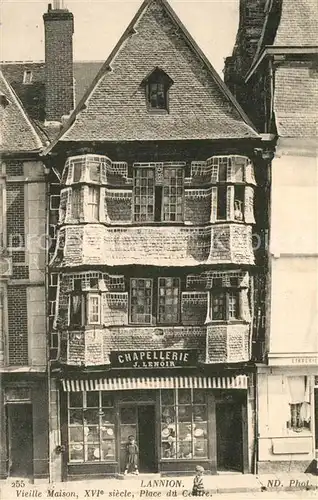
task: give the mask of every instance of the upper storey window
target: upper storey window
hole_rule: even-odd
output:
[[[168,97],[169,99],[169,89],[173,82],[169,76],[165,72],[158,68],[156,68],[151,74],[147,76],[143,83],[145,85],[147,105],[149,111],[162,112],[168,112],[169,106]]]
[[[184,168],[172,168],[164,167],[160,182],[156,182],[156,175],[155,168],[135,168],[134,173],[133,193],[134,207],[134,222],[183,222],[183,217],[184,179]]]

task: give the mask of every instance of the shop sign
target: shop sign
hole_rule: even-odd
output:
[[[195,366],[197,362],[197,350],[193,349],[183,350],[168,350],[165,349],[161,350],[146,350],[124,351],[115,351],[111,352],[110,357],[112,367],[131,368],[165,368],[184,367]]]

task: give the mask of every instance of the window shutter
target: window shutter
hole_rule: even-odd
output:
[[[248,289],[242,289],[240,292],[239,296],[240,300],[240,306],[239,304],[240,310],[241,318],[246,321],[250,322],[251,321],[251,317],[250,308],[248,297]]]
[[[211,207],[210,222],[214,223],[216,221],[217,217],[217,187],[212,187],[211,190]]]
[[[255,223],[254,212],[254,189],[250,186],[246,186],[245,189],[245,201],[244,212],[245,222],[251,224]]]
[[[66,201],[66,208],[65,217],[65,221],[69,221],[67,220],[72,217],[72,188],[67,188]]]
[[[71,208],[70,204],[71,194],[71,188],[65,188],[61,190],[60,196],[59,217],[59,224],[63,224],[68,217],[71,216]]]
[[[216,157],[211,157],[206,160],[206,164],[211,170],[211,182],[213,183],[218,182],[219,165]]]
[[[252,163],[253,162],[248,162],[245,167],[245,179],[246,183],[256,185],[256,182],[254,172],[254,167]]]
[[[226,216],[227,220],[233,221],[234,219],[234,186],[227,186],[227,191],[226,210]]]
[[[228,158],[227,165],[227,182],[235,182],[235,179],[234,170],[232,166],[233,161],[232,160],[231,158]]]
[[[66,185],[68,185],[72,184],[73,180],[73,164],[70,162],[68,162],[68,169],[66,181]]]
[[[101,187],[100,190],[100,207],[99,211],[100,215],[100,222],[109,222],[109,220],[107,210],[107,206],[105,196],[105,188]]]
[[[58,280],[56,296],[56,303],[54,320],[53,325],[53,329],[57,329],[65,327],[68,325],[69,305],[69,295],[65,291],[62,286],[62,279],[59,275]]]

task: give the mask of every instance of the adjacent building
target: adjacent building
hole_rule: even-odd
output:
[[[0,111],[1,127],[0,150],[1,157],[0,168],[0,351],[1,410],[0,423],[1,448],[0,461],[0,478],[29,475],[37,478],[48,477],[48,437],[47,428],[48,412],[46,375],[47,361],[46,309],[45,298],[46,245],[46,222],[45,199],[46,193],[44,165],[38,156],[43,144],[35,128],[31,122],[16,95],[1,72],[0,75]]]
[[[268,173],[270,226],[268,259],[266,353],[265,363],[258,366],[257,386],[258,442],[257,470],[261,472],[310,470],[317,456],[318,442],[318,337],[317,310],[318,298],[317,275],[318,269],[317,228],[318,200],[317,141],[318,87],[317,52],[318,47],[317,2],[310,0],[276,0],[264,2],[241,1],[241,20],[233,55],[226,61],[225,80],[264,138],[275,154]],[[246,40],[251,38],[250,24],[261,26],[250,53],[245,52]],[[252,8],[258,9],[257,14],[251,13]]]
[[[140,447],[140,472],[185,473],[201,463],[210,474],[221,470],[253,472],[255,457],[255,395],[254,360],[258,359],[264,337],[263,248],[261,243],[253,244],[253,234],[263,235],[264,188],[266,163],[261,154],[261,138],[174,12],[165,0],[146,0],[143,4],[59,134],[44,152],[44,160],[52,172],[51,205],[49,224],[57,239],[49,264],[49,285],[51,353],[50,368],[50,453],[52,480],[104,476],[122,473],[125,467],[125,445],[129,436],[134,434]]]
[[[0,456],[0,478],[13,477],[48,478],[50,469],[48,431],[48,402],[50,398],[47,381],[48,375],[48,318],[52,315],[46,292],[47,249],[54,245],[54,235],[47,236],[49,229],[47,219],[50,208],[48,196],[48,173],[39,154],[59,129],[62,116],[68,114],[74,107],[73,100],[81,96],[101,64],[97,62],[73,62],[72,36],[73,32],[73,16],[61,6],[61,2],[54,2],[45,15],[46,40],[46,62],[1,62],[0,87],[0,156],[0,320],[0,375],[1,379],[0,422],[1,449]],[[68,74],[64,81],[58,77],[56,58],[60,48],[61,36],[67,41],[65,62]],[[56,92],[64,99],[56,99]],[[51,211],[55,210],[53,197]],[[53,182],[50,189],[54,189]]]

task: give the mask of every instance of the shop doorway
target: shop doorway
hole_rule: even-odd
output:
[[[33,435],[32,412],[32,404],[6,404],[8,431],[8,475],[12,477],[29,477],[33,475]]]
[[[124,471],[127,460],[126,448],[129,436],[131,435],[135,437],[139,450],[139,471],[145,473],[152,473],[157,471],[156,458],[156,437],[155,428],[156,430],[155,408],[155,404],[138,404],[140,405],[128,406],[124,406],[120,408],[120,431],[121,453],[120,462],[121,460],[121,471]]]
[[[138,406],[138,424],[139,434],[138,438],[139,450],[139,466],[141,472],[154,472],[156,469],[156,451],[155,428],[155,407],[152,405],[147,405],[143,406]]]
[[[243,472],[243,433],[242,410],[242,405],[235,401],[224,401],[216,403],[216,422],[217,444],[217,471],[236,471]]]

